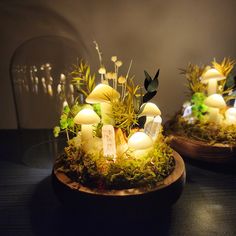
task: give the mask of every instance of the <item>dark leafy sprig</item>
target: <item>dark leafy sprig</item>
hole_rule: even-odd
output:
[[[144,87],[146,91],[146,92],[143,97],[143,103],[145,103],[152,99],[157,93],[157,89],[159,85],[159,81],[158,78],[160,69],[159,71],[159,68],[156,74],[153,79],[151,77],[146,70],[145,72],[144,70],[145,78],[144,83]]]

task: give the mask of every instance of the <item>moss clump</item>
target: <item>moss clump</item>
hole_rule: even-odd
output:
[[[123,189],[146,186],[151,187],[168,176],[173,170],[175,165],[172,150],[165,142],[164,137],[161,135],[150,152],[141,157],[136,158],[128,151],[121,156],[118,156],[115,161],[111,158],[104,157],[101,152],[97,155],[90,154],[86,154],[74,145],[73,140],[70,141],[69,146],[65,148],[65,154],[60,156],[57,160],[55,166],[55,170],[63,172],[74,181],[93,188],[104,189]]]
[[[175,133],[181,135],[186,136],[193,139],[203,141],[212,144],[218,143],[232,145],[230,146],[236,145],[236,125],[230,125],[222,124],[218,125],[214,123],[211,123],[198,120],[194,123],[189,123],[179,114],[170,122],[169,133]]]

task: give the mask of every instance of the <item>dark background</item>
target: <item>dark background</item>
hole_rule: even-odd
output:
[[[86,58],[90,63],[96,72],[98,64],[98,58],[92,42],[96,39],[103,52],[105,61],[109,61],[110,56],[116,55],[125,62],[122,70],[126,71],[130,60],[133,59],[132,73],[136,75],[135,79],[137,83],[142,83],[144,68],[153,75],[157,69],[161,68],[159,93],[154,100],[162,111],[164,118],[168,118],[178,110],[185,98],[185,81],[179,74],[178,68],[184,68],[189,61],[196,63],[209,63],[214,57],[221,61],[225,55],[235,58],[236,51],[235,40],[236,33],[235,16],[236,2],[232,0],[201,0],[197,1],[191,0],[169,0],[163,1],[155,0],[143,1],[139,0],[133,1],[122,0],[118,1],[65,0],[40,0],[36,1],[28,0],[0,0],[0,27],[1,31],[0,44],[1,59],[0,68],[0,105],[1,109],[0,128],[16,128],[16,119],[11,85],[9,76],[10,60],[15,50],[24,42],[36,37],[44,37],[49,35],[53,37],[64,37],[68,39],[66,46],[60,50],[57,62],[61,65],[71,62],[67,57],[73,49],[74,53],[72,60],[76,60],[75,55]],[[47,53],[40,41],[34,49],[22,54],[22,57],[28,53],[30,58],[40,52],[47,60]],[[26,112],[25,116],[32,117],[29,127],[33,128],[37,127],[35,114]],[[44,110],[47,115],[51,116],[52,111],[45,106]],[[61,72],[64,68],[58,68]]]

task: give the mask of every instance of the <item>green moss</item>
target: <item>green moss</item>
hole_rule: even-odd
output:
[[[134,157],[131,152],[127,152],[122,155],[117,157],[115,161],[111,158],[104,157],[102,153],[96,154],[86,154],[74,145],[73,140],[69,142],[69,146],[65,148],[65,154],[58,158],[55,165],[56,170],[66,173],[72,180],[88,186],[103,189],[120,189],[138,187],[147,186],[151,187],[168,176],[173,170],[175,165],[172,150],[166,143],[163,136],[161,134],[160,137],[156,142],[152,151],[138,158]]]
[[[210,143],[210,144],[219,143],[231,145],[236,145],[236,125],[224,125],[226,124],[217,125],[213,123],[205,122],[199,120],[192,124],[185,121],[185,120],[182,116],[178,114],[170,123],[170,125],[168,133],[172,133],[173,132],[177,134],[186,136],[196,140],[198,140]]]

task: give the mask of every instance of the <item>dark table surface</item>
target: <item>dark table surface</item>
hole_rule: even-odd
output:
[[[185,188],[180,198],[174,206],[170,209],[162,210],[154,209],[147,214],[136,213],[132,215],[117,216],[111,212],[107,215],[103,215],[102,212],[91,211],[84,215],[78,209],[68,208],[62,205],[58,200],[52,188],[51,175],[53,160],[62,147],[63,140],[59,142],[55,141],[50,132],[43,130],[30,130],[26,131],[6,130],[1,130],[0,136],[0,235],[20,235],[24,236],[31,235],[182,235],[198,235],[236,235],[236,166],[214,165],[204,164],[197,162],[191,162],[185,160],[186,165],[187,177]]]

